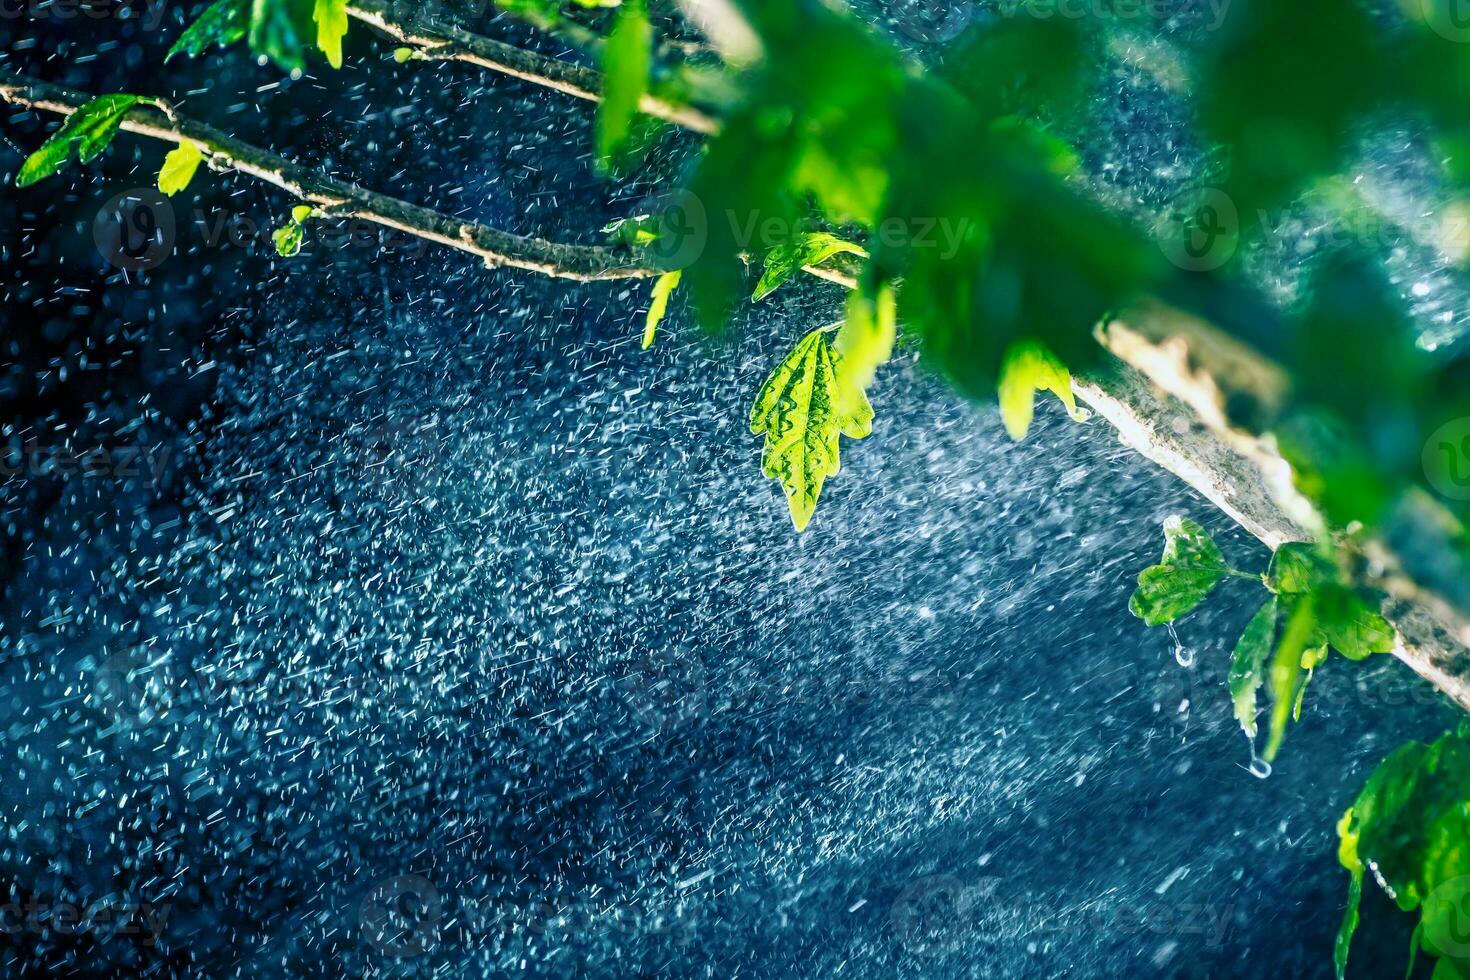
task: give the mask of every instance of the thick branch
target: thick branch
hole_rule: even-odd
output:
[[[384,0],[351,0],[347,9],[350,15],[429,59],[463,62],[504,74],[589,101],[600,101],[603,85],[602,75],[598,71],[472,33],[451,25],[420,19],[405,23],[395,19],[395,5]],[[639,108],[644,113],[693,131],[708,134],[717,131],[717,122],[700,110],[671,102],[649,93],[643,96]]]
[[[583,281],[626,278],[649,278],[666,271],[644,250],[557,243],[468,222],[322,174],[230,136],[203,123],[142,106],[129,113],[121,126],[127,131],[176,144],[189,140],[201,145],[213,170],[237,170],[276,186],[336,217],[357,218],[478,256],[490,267],[513,267],[553,277]],[[89,97],[65,88],[17,75],[0,75],[0,100],[67,116],[89,101]]]

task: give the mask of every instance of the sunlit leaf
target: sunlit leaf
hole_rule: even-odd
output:
[[[683,272],[676,270],[662,275],[656,280],[652,289],[649,309],[647,314],[641,346],[645,350],[652,346],[658,326],[665,314],[671,293],[678,286]]]
[[[1350,874],[1349,902],[1338,936],[1334,958],[1338,978],[1345,975],[1350,944],[1357,927],[1364,871],[1371,867],[1374,878],[1405,911],[1419,911],[1421,917],[1412,942],[1427,954],[1441,958],[1433,976],[1462,976],[1470,967],[1470,831],[1470,743],[1463,728],[1459,733],[1447,733],[1429,745],[1414,741],[1401,746],[1380,763],[1338,825],[1340,863]]]
[[[317,46],[332,67],[338,69],[342,68],[342,43],[348,29],[349,23],[346,0],[315,0],[313,18],[316,25],[316,40]]]
[[[998,396],[1002,419],[1011,438],[1020,441],[1027,433],[1033,417],[1035,394],[1039,391],[1050,391],[1064,404],[1070,416],[1079,421],[1087,417],[1076,405],[1069,371],[1041,342],[1033,340],[1022,340],[1012,345],[1003,360],[998,385]]]
[[[293,220],[272,232],[272,242],[278,254],[283,257],[293,257],[299,253],[303,245],[305,229],[301,223]]]
[[[861,290],[856,290],[849,296],[846,308],[846,317],[833,343],[839,377],[837,411],[842,416],[858,416],[868,409],[867,393],[880,366],[888,361],[891,356],[896,337],[896,303],[893,288],[886,284],[879,287],[876,297],[870,298]]]
[[[806,266],[819,265],[835,255],[845,253],[867,258],[867,252],[859,246],[826,232],[807,232],[797,235],[794,241],[776,245],[766,253],[763,270],[752,296],[753,301],[762,300]]]
[[[785,490],[792,519],[798,532],[805,529],[813,515],[825,479],[840,470],[839,437],[862,438],[870,433],[873,413],[865,398],[859,398],[857,411],[841,412],[837,363],[827,339],[828,328],[819,328],[806,335],[767,378],[757,395],[750,416],[751,432],[766,435],[762,461],[764,474],[779,481]]]
[[[186,189],[191,182],[203,158],[200,145],[190,140],[184,140],[166,156],[159,175],[158,186],[161,192],[168,195],[177,194]]]

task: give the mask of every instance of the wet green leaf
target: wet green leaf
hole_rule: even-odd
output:
[[[272,241],[278,254],[283,257],[293,257],[300,253],[304,240],[304,226],[296,220],[292,220],[283,226],[275,230],[272,235]]]
[[[1315,595],[1320,627],[1328,642],[1342,655],[1353,660],[1365,659],[1373,654],[1390,652],[1394,647],[1396,632],[1382,616],[1370,609],[1366,603],[1350,589],[1343,585],[1332,583],[1320,587]]]
[[[1414,942],[1426,953],[1440,958],[1434,974],[1463,975],[1470,967],[1470,742],[1464,732],[1445,734],[1430,745],[1412,741],[1396,749],[1377,767],[1338,825],[1340,863],[1350,874],[1349,906],[1340,929],[1334,957],[1338,976],[1344,977],[1350,944],[1357,925],[1361,884],[1368,867],[1402,910],[1421,912]]]
[[[268,58],[281,70],[294,74],[304,72],[306,64],[306,52],[316,46],[317,26],[314,18],[316,0],[253,0],[250,28],[248,36],[251,49],[255,54]]]
[[[66,118],[62,126],[26,159],[15,179],[16,187],[25,187],[58,173],[72,157],[73,151],[82,163],[90,163],[104,151],[116,135],[126,114],[142,100],[139,96],[116,94],[100,96],[86,103]]]
[[[1314,591],[1323,584],[1333,580],[1337,574],[1336,567],[1317,544],[1307,542],[1290,542],[1280,545],[1273,554],[1267,573],[1266,584],[1273,591],[1279,594],[1300,594]]]
[[[1208,533],[1194,520],[1175,516],[1164,522],[1166,542],[1161,562],[1146,569],[1138,575],[1138,587],[1130,599],[1129,610],[1151,627],[1171,622],[1195,608],[1228,572],[1220,551]]]
[[[166,57],[166,61],[180,54],[197,57],[213,46],[228,47],[244,39],[249,31],[254,0],[219,0],[204,11],[185,31],[170,49]]]
[[[847,253],[866,258],[868,253],[859,246],[826,232],[807,232],[798,234],[794,242],[777,244],[766,253],[763,270],[752,296],[753,301],[762,300],[806,266],[818,265],[837,254]]]
[[[1248,737],[1254,739],[1257,732],[1256,711],[1258,692],[1265,679],[1265,665],[1275,639],[1277,619],[1277,600],[1271,596],[1261,607],[1246,626],[1233,651],[1228,683],[1234,707],[1234,715]]]

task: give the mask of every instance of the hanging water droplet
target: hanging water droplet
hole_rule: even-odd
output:
[[[1179,666],[1187,669],[1193,667],[1196,659],[1195,651],[1191,648],[1184,645],[1172,622],[1165,624],[1174,643],[1174,657]]]
[[[1262,779],[1268,778],[1272,772],[1272,764],[1253,753],[1249,766],[1250,773],[1257,778]]]

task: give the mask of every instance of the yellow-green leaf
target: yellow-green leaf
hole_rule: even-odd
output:
[[[313,18],[317,26],[317,45],[333,68],[339,70],[342,66],[342,42],[348,29],[348,18],[346,0],[315,0],[315,5]]]
[[[603,92],[596,119],[595,138],[597,156],[602,165],[607,166],[627,141],[640,102],[647,89],[652,61],[652,31],[642,0],[623,4],[604,49],[602,64],[604,77]]]
[[[1316,629],[1316,620],[1313,597],[1308,595],[1296,601],[1285,626],[1270,667],[1270,682],[1273,701],[1268,739],[1263,758],[1268,762],[1273,762],[1278,754],[1294,706],[1297,683],[1301,673],[1302,658]]]
[[[838,359],[838,413],[845,415],[860,414],[868,405],[866,394],[879,367],[890,359],[896,336],[896,302],[893,288],[886,284],[879,288],[876,298],[871,298],[856,290],[850,295],[846,309],[847,315],[832,344]]]
[[[300,252],[304,239],[304,228],[299,222],[292,220],[282,227],[275,230],[272,235],[272,241],[278,254],[283,257],[293,257]]]
[[[300,225],[316,214],[316,210],[313,206],[307,205],[298,205],[293,207],[291,213],[292,221]]]
[[[652,290],[649,310],[647,314],[641,348],[647,350],[653,344],[658,326],[666,311],[670,295],[680,282],[682,271],[676,270],[661,276],[656,280]]]
[[[797,235],[794,241],[777,245],[767,252],[762,273],[752,296],[752,301],[760,301],[805,267],[820,264],[838,253],[848,253],[867,259],[869,254],[862,247],[825,232],[807,232]]]
[[[192,180],[203,158],[201,147],[195,142],[186,140],[182,142],[166,156],[159,174],[158,185],[160,191],[168,195],[176,194],[186,189]]]
[[[785,490],[793,523],[798,531],[804,530],[813,515],[825,479],[840,472],[839,437],[862,438],[870,434],[873,413],[865,397],[859,396],[853,411],[840,410],[838,361],[827,340],[828,327],[816,329],[804,337],[767,378],[757,395],[749,418],[752,433],[766,435],[762,464],[765,475],[779,481]]]
[[[1001,415],[1006,428],[1012,438],[1019,441],[1027,435],[1034,413],[1034,397],[1037,391],[1051,391],[1061,400],[1074,420],[1083,421],[1087,414],[1077,407],[1073,393],[1070,372],[1043,344],[1034,340],[1021,340],[1011,345],[1003,359],[998,385],[998,393]]]

